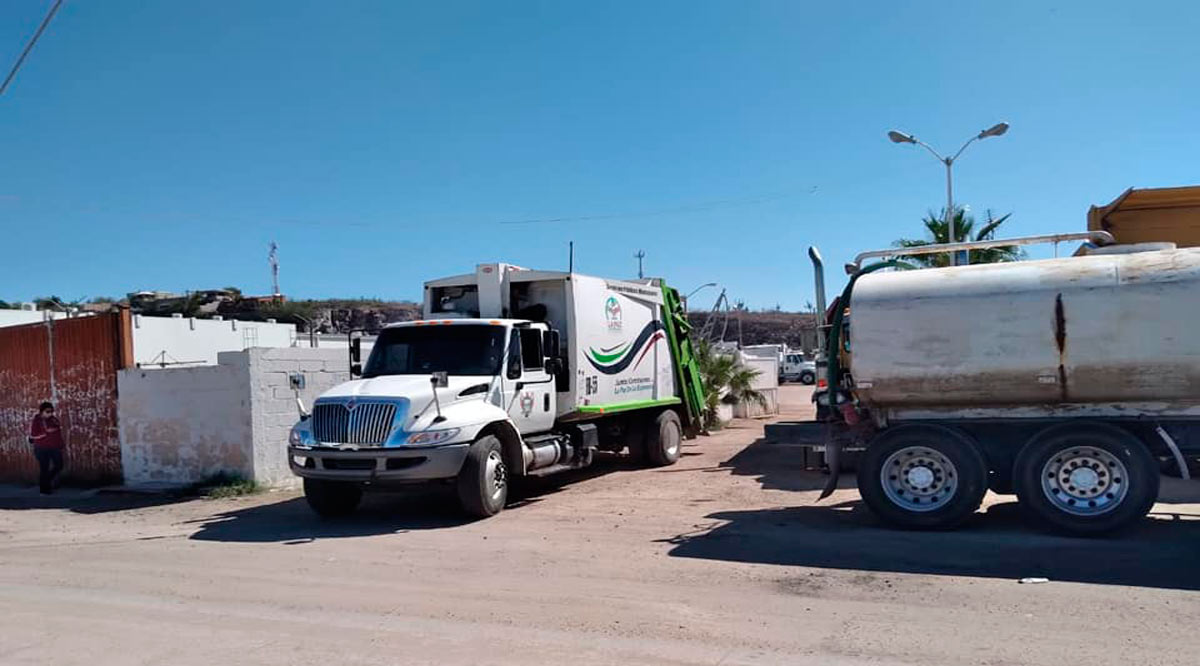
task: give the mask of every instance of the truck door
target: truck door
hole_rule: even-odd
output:
[[[543,351],[543,328],[536,326],[514,327],[510,341],[506,362],[504,388],[504,395],[510,418],[521,434],[529,434],[548,431],[553,427],[556,411],[556,399],[555,378],[547,369],[545,355]]]

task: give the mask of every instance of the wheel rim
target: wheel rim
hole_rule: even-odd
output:
[[[922,446],[909,446],[896,451],[885,460],[881,473],[881,482],[885,494],[892,503],[908,511],[919,512],[933,511],[947,504],[956,494],[958,487],[958,475],[956,467],[946,456],[933,448]]]
[[[499,500],[504,493],[507,482],[507,471],[500,452],[496,451],[490,451],[487,457],[485,468],[485,478],[490,498],[494,501]]]
[[[1073,515],[1088,516],[1104,514],[1117,508],[1128,494],[1128,474],[1125,466],[1117,457],[1103,449],[1087,446],[1061,450],[1043,466],[1041,478],[1044,495],[1057,509]]]
[[[677,430],[672,424],[667,424],[663,426],[662,437],[665,445],[664,450],[668,457],[674,457],[678,454],[680,447],[680,438]]]

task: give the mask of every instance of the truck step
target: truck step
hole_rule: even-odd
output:
[[[575,469],[579,469],[587,465],[570,464],[566,463],[559,463],[548,467],[531,470],[527,472],[526,476],[539,477],[543,477],[569,470]]]

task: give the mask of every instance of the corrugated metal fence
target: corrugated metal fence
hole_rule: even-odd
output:
[[[27,438],[30,423],[39,402],[51,399],[56,405],[67,445],[65,477],[91,483],[120,481],[121,464],[117,422],[117,370],[132,364],[132,347],[128,310],[118,313],[59,320],[0,329],[0,481],[36,481],[37,469]]]

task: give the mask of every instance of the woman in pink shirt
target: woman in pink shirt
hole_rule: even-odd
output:
[[[43,402],[33,420],[30,432],[30,439],[34,447],[34,453],[40,468],[39,481],[40,491],[43,495],[52,493],[55,479],[62,470],[64,442],[60,423],[55,414],[54,404],[47,402]]]

